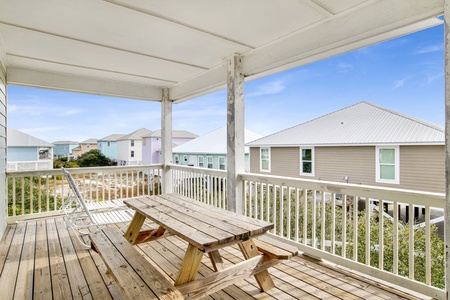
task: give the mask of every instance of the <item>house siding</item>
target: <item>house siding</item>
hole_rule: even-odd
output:
[[[34,147],[8,147],[7,152],[7,161],[9,162],[24,161],[37,161],[39,160],[38,153],[38,148]]]
[[[257,173],[299,178],[304,178],[338,182],[345,182],[344,177],[348,176],[348,183],[379,186],[435,192],[445,192],[445,153],[444,146],[400,146],[400,184],[376,183],[376,146],[330,147],[314,147],[315,155],[315,176],[300,176],[300,147],[271,147],[271,172],[261,172],[259,147],[250,147],[250,169],[252,173]]]
[[[105,155],[107,157],[114,160],[117,160],[118,156],[117,141],[99,141],[97,145],[99,146],[97,146],[101,153]],[[108,142],[111,144],[108,147]]]
[[[6,205],[7,201],[6,176],[6,161],[7,157],[6,152],[7,151],[6,144],[6,123],[7,99],[6,74],[5,70],[2,68],[2,64],[0,60],[0,192],[0,212],[0,236],[3,236],[6,226],[6,213],[7,209]]]

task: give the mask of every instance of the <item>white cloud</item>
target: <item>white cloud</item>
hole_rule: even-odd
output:
[[[443,73],[441,71],[440,73],[434,74],[433,75],[427,74],[426,76],[426,80],[425,84],[429,84],[438,79],[443,77]]]
[[[17,129],[20,131],[30,134],[34,133],[43,132],[59,130],[63,129],[63,127],[51,126],[47,126],[49,127],[39,127],[31,128]]]
[[[246,97],[253,97],[257,96],[270,95],[277,94],[283,91],[286,87],[283,81],[274,81],[266,83],[265,83],[257,87],[257,88],[250,92],[245,94]]]
[[[443,49],[443,44],[436,44],[438,45],[433,45],[425,47],[422,48],[416,51],[415,54],[424,54],[433,52],[442,51]]]
[[[341,63],[343,62],[337,64],[337,69],[340,70],[338,71],[342,73],[346,73],[349,72],[352,68],[353,70],[353,65],[345,63]]]
[[[412,78],[411,74],[410,76],[408,76],[402,79],[396,80],[394,83],[394,89],[402,87],[406,82]]]

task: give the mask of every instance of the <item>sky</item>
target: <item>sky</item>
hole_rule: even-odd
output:
[[[368,101],[377,105],[439,125],[444,126],[444,33],[443,25],[432,28],[283,72],[246,83],[244,88],[245,96],[245,127],[264,136],[291,127],[362,101]],[[102,138],[112,134],[127,134],[143,127],[153,130],[161,129],[160,111],[161,107],[159,102],[126,99],[14,86],[8,86],[8,126],[49,142],[68,140],[80,142],[90,138]],[[226,125],[226,91],[223,90],[173,105],[173,129],[190,131],[196,134],[201,135]]]

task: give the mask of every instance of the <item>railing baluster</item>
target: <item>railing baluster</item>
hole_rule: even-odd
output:
[[[326,198],[326,194],[327,193],[323,192],[320,194],[322,195],[321,204],[321,250],[324,251],[326,250],[326,244],[325,246],[326,240]]]
[[[409,211],[409,218],[408,222],[409,226],[409,242],[410,240],[409,247],[409,277],[410,279],[414,279],[414,247],[414,220],[413,218],[414,214],[413,209],[413,205],[409,204],[408,205],[406,209]]]
[[[356,261],[358,260],[358,223],[358,207],[359,197],[357,196],[352,196],[354,197],[353,208],[353,260]]]
[[[384,268],[384,219],[383,200],[379,198],[379,206],[378,211],[379,209],[378,215],[379,235],[379,243],[378,247],[379,263],[379,269],[383,270]]]
[[[307,245],[308,244],[307,241],[308,237],[307,233],[308,227],[308,194],[309,190],[305,189],[303,191],[304,195],[303,200],[303,232],[302,236],[303,244]]]
[[[425,263],[426,279],[425,283],[429,285],[431,285],[431,238],[430,217],[430,208],[427,204],[427,206],[425,206],[425,241],[426,245],[425,254]]]
[[[394,274],[398,274],[398,262],[399,256],[398,252],[399,250],[398,246],[399,236],[398,232],[399,222],[398,223],[399,217],[399,211],[398,206],[399,206],[398,202],[394,201],[393,204],[393,227],[394,225],[393,232],[393,272]]]
[[[317,199],[317,191],[313,189],[312,209],[312,213],[311,220],[312,223],[311,228],[311,246],[315,248],[316,248],[316,213],[317,207],[316,209]]]
[[[331,215],[332,213],[331,224],[331,253],[334,254],[335,254],[336,246],[336,193],[332,193],[332,197],[331,202],[332,207],[331,208],[332,210]]]
[[[284,236],[284,199],[285,193],[284,194],[285,189],[285,186],[281,184],[280,189],[281,194],[280,199],[280,205],[279,209],[280,219],[279,229],[280,233],[279,234],[280,236]]]
[[[287,230],[287,236],[286,236],[290,241],[291,237],[291,204],[292,190],[289,186],[287,189],[288,190],[287,203],[287,223],[286,221],[287,225],[286,232]]]
[[[295,207],[295,232],[294,230],[295,238],[295,242],[299,242],[299,218],[300,200],[300,194],[302,190],[298,188],[296,188],[296,192]]]
[[[365,248],[366,252],[365,254],[366,262],[365,260],[366,265],[370,265],[370,258],[371,260],[370,253],[371,246],[370,237],[370,225],[371,211],[370,200],[367,196],[365,202],[366,202],[365,206],[366,214],[366,222],[365,227],[366,231],[365,242]]]

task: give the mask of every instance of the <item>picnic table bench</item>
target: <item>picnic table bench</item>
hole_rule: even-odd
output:
[[[265,235],[267,231],[273,228],[273,224],[214,207],[177,194],[165,194],[156,196],[144,196],[126,200],[123,202],[136,212],[123,237],[129,242],[129,246],[161,238],[168,234],[176,235],[187,242],[188,246],[180,269],[175,279],[174,285],[169,284],[168,289],[170,296],[181,294],[185,295],[187,299],[198,299],[251,276],[255,276],[261,291],[267,291],[275,286],[267,269],[279,263],[284,259],[288,259],[297,254],[297,248],[271,238]],[[246,260],[231,266],[225,266],[219,250],[224,247],[237,245]],[[204,254],[208,255],[215,272],[207,277],[195,279]],[[148,218],[159,226],[148,230],[141,230],[144,223]],[[115,241],[123,244],[124,239]],[[124,260],[128,254],[123,253]]]

